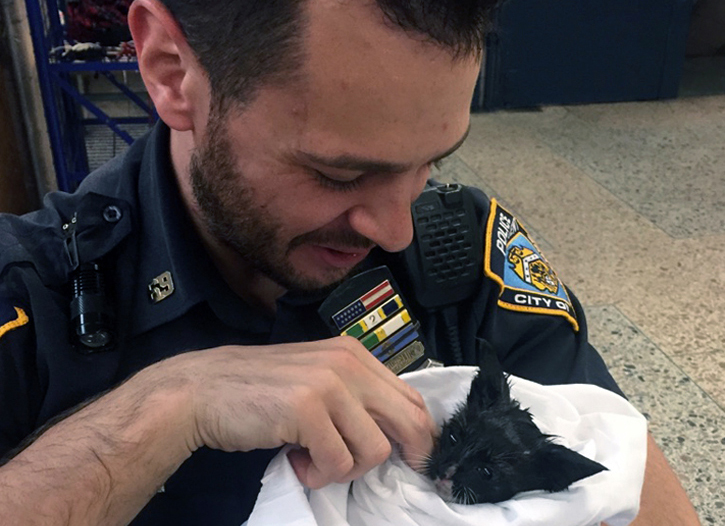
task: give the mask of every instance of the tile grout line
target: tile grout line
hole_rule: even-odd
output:
[[[536,139],[540,141],[549,151],[553,155],[563,160],[580,172],[588,179],[598,186],[626,208],[630,209],[637,217],[646,221],[656,229],[660,231],[670,238],[677,240],[678,238],[673,236],[659,225],[639,212],[631,203],[618,196],[602,183],[592,176],[586,168],[581,166],[568,156],[560,154],[551,147],[550,144],[540,137],[538,132],[536,132]],[[593,124],[583,119],[579,116],[571,112],[568,107],[563,107],[567,114],[579,121],[589,129],[593,129]],[[513,125],[522,131],[527,131],[517,124]]]
[[[612,307],[644,337],[648,343],[649,343],[680,373],[689,379],[691,383],[715,405],[721,413],[725,416],[725,408],[717,401],[688,374],[676,363],[672,359],[669,355],[662,350],[660,346],[651,339],[648,334],[635,323],[615,304],[608,304],[601,307]]]

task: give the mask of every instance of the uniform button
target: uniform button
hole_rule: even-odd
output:
[[[122,213],[119,207],[114,205],[110,205],[105,207],[103,211],[103,217],[107,222],[112,223],[118,222],[122,217]]]

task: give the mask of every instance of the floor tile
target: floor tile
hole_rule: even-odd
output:
[[[725,346],[723,349],[718,351],[702,353],[691,353],[673,356],[672,358],[693,381],[710,395],[721,408],[725,408]]]
[[[725,485],[725,473],[722,468],[725,464],[725,411],[682,370],[663,353],[629,320],[613,306],[587,307],[590,330],[590,340],[600,351],[616,380],[634,405],[648,418],[650,430],[683,484],[704,523],[725,525],[725,510],[722,489]]]
[[[682,119],[691,110],[691,102],[674,102],[668,105],[635,103],[607,105],[548,108],[539,113],[517,114],[514,123],[536,136],[543,144],[591,177],[671,236],[681,238],[725,232],[725,95],[721,95],[723,103],[722,109],[695,119]],[[665,113],[670,125],[664,125],[665,119],[657,118],[659,113]],[[609,116],[608,121],[598,118],[605,109]]]

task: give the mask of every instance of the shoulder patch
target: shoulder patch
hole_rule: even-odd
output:
[[[22,308],[16,307],[9,304],[4,304],[0,302],[0,339],[7,333],[17,328],[27,324],[29,320],[28,316]]]
[[[515,311],[562,316],[566,318],[578,333],[579,328],[574,309],[566,289],[525,228],[518,222],[516,218],[492,199],[486,229],[484,264],[485,274],[499,284],[500,290],[498,303],[500,307]]]

